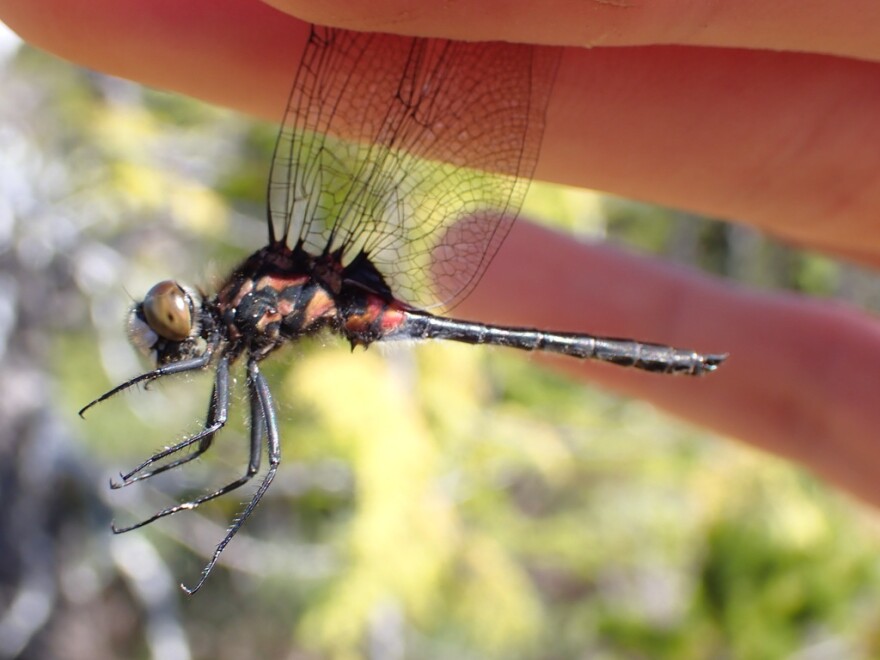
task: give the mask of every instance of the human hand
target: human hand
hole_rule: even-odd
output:
[[[772,14],[758,1],[712,6],[704,15],[678,13],[680,3],[654,3],[643,8],[611,1],[587,3],[562,0],[553,6],[495,1],[419,7],[419,15],[402,2],[273,2],[308,20],[354,28],[461,38],[499,39],[621,47],[566,50],[555,87],[536,178],[590,187],[743,222],[801,245],[876,266],[880,252],[879,187],[874,184],[880,163],[876,134],[880,129],[880,48],[875,39],[880,7],[869,0],[847,3],[846,12],[826,1],[776,3]],[[751,293],[680,269],[570,240],[520,221],[476,291],[456,310],[494,321],[637,337],[732,355],[722,369],[705,379],[669,379],[598,365],[553,361],[560,368],[661,405],[681,416],[795,459],[861,497],[880,504],[880,462],[873,442],[880,417],[872,400],[880,335],[873,317],[841,305],[794,296]],[[174,0],[0,0],[0,17],[32,43],[90,67],[274,119],[280,116],[308,26],[252,0],[192,0],[184,5]]]

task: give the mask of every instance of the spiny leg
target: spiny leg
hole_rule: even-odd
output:
[[[229,367],[228,360],[225,356],[218,363],[205,428],[198,433],[173,446],[160,451],[129,472],[121,475],[122,483],[110,482],[111,488],[117,489],[151,477],[189,462],[202,454],[209,449],[212,444],[214,436],[225,424],[228,416],[229,398]],[[200,444],[195,451],[181,458],[142,474],[138,474],[151,465],[196,443]]]
[[[280,446],[276,415],[269,386],[259,369],[256,360],[251,358],[248,363],[248,384],[251,407],[251,439],[252,465],[255,451],[258,465],[264,426],[266,431],[269,467],[259,487],[245,509],[233,522],[225,536],[217,546],[210,560],[206,565],[196,585],[190,589],[181,583],[181,588],[190,595],[199,590],[215,566],[222,552],[257,506],[274,479],[280,460]]]
[[[215,345],[211,345],[205,353],[198,357],[164,365],[152,371],[141,374],[121,384],[106,392],[82,408],[79,412],[79,416],[84,417],[85,412],[94,406],[140,383],[147,385],[152,382],[166,376],[197,370],[204,368],[209,364],[213,356]]]
[[[119,528],[113,525],[111,530],[118,535],[149,524],[158,519],[171,515],[180,511],[194,509],[206,502],[219,497],[236,489],[249,482],[259,470],[261,457],[262,422],[252,424],[249,461],[246,472],[239,478],[214,491],[189,501],[172,506],[162,510],[147,519],[126,527]],[[253,387],[250,382],[251,378],[249,372],[248,386],[253,393]],[[254,403],[251,407],[253,416]],[[254,396],[252,392],[251,396],[252,400]]]

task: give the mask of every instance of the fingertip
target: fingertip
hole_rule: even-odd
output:
[[[225,0],[219,9],[215,0],[188,0],[185,4],[174,0],[78,0],[4,0],[0,6],[0,19],[29,44],[83,66],[158,88],[181,93],[269,119],[277,119],[289,91],[290,82],[308,37],[308,25],[263,3],[249,0]]]

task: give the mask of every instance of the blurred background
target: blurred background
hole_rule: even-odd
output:
[[[264,365],[279,407],[284,460],[273,487],[197,597],[185,597],[177,583],[193,584],[229,521],[250,496],[244,491],[123,536],[109,533],[111,518],[123,524],[237,476],[246,462],[247,443],[240,381],[231,422],[208,457],[153,482],[111,492],[107,480],[200,426],[211,390],[209,373],[124,394],[78,418],[75,411],[102,392],[144,369],[123,332],[126,309],[156,281],[171,277],[210,289],[236,262],[263,243],[265,181],[277,127],[77,68],[27,47],[3,30],[0,43],[0,658],[339,658],[867,658],[880,656],[880,544],[876,516],[790,465],[670,419],[650,406],[567,381],[508,351],[441,344],[354,352],[332,337],[299,343]],[[794,289],[877,308],[880,289],[873,275],[769,242],[749,230],[605,196],[535,184],[525,210],[587,240],[601,239],[649,251],[760,287]]]

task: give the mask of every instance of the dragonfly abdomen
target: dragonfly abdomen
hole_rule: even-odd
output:
[[[442,339],[474,344],[489,344],[531,351],[545,351],[583,359],[591,359],[658,373],[671,374],[700,375],[713,371],[728,356],[724,355],[701,354],[691,350],[629,340],[574,333],[549,332],[528,328],[489,325],[434,316],[426,313],[407,312],[405,324],[392,337],[419,339]]]

